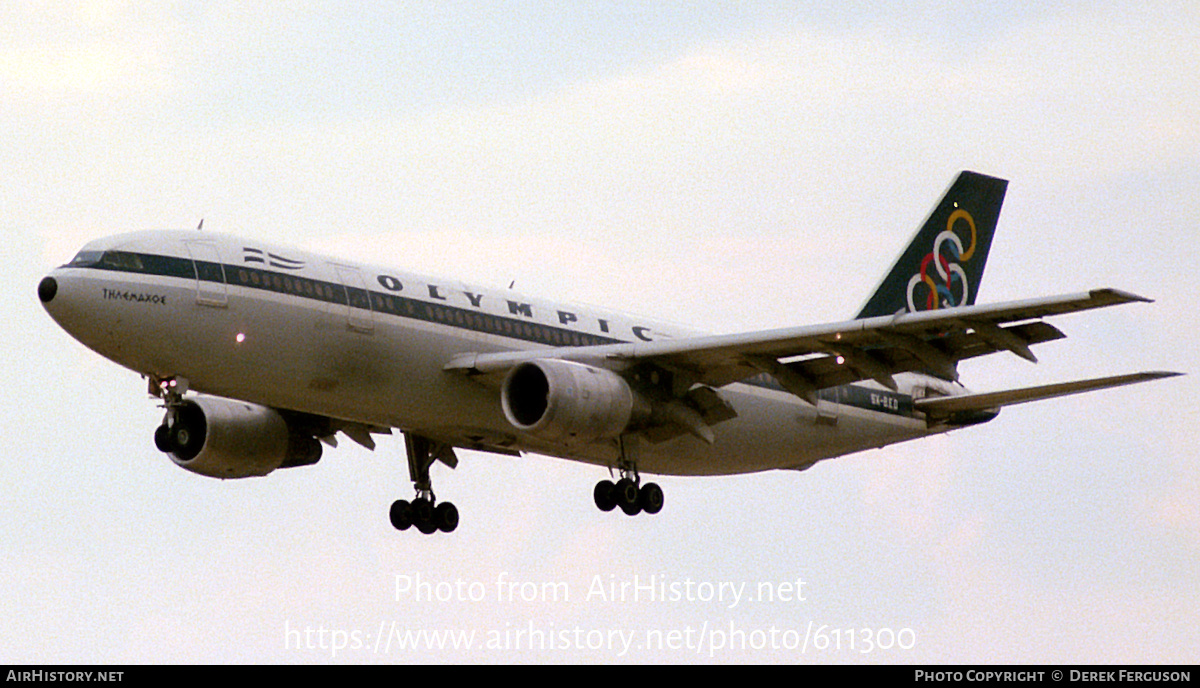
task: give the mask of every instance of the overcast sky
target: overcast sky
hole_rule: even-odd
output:
[[[1192,2],[1065,3],[782,3],[280,3],[60,1],[0,5],[0,226],[8,259],[1,288],[4,404],[0,419],[0,619],[0,662],[159,662],[654,661],[685,662],[1194,662],[1200,639],[1200,416],[1196,394],[1200,217],[1200,7]],[[92,238],[131,229],[204,227],[380,263],[655,316],[722,333],[849,318],[959,169],[1011,179],[980,303],[1105,287],[1128,289],[1157,300],[1054,320],[1069,338],[1038,348],[1038,366],[1005,354],[963,364],[963,382],[979,391],[1156,368],[1190,376],[1008,409],[989,425],[823,463],[809,470],[724,478],[661,478],[667,505],[657,517],[598,513],[590,496],[602,469],[535,456],[517,459],[464,452],[458,470],[433,469],[439,496],[458,505],[463,524],[448,537],[394,532],[386,518],[391,500],[412,496],[399,435],[370,453],[346,441],[316,465],[243,481],[216,481],[179,470],[152,447],[160,413],[138,377],[78,345],[44,313],[34,293],[38,279]],[[376,642],[393,631],[473,633],[471,650],[416,651]],[[675,585],[683,600],[609,599],[609,584]],[[398,589],[419,579],[437,599],[418,599]]]

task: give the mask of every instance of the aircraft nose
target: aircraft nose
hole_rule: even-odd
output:
[[[48,303],[52,301],[56,295],[58,290],[57,280],[54,277],[48,276],[42,279],[38,286],[38,295],[40,300],[44,303]]]

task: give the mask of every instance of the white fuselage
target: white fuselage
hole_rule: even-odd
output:
[[[619,447],[611,440],[567,447],[541,441],[516,429],[502,413],[499,391],[468,376],[443,370],[448,361],[461,354],[658,340],[695,334],[662,323],[599,310],[527,298],[510,291],[476,289],[462,284],[206,232],[161,231],[118,235],[89,243],[72,264],[53,270],[59,291],[45,307],[56,321],[83,344],[125,367],[157,379],[186,378],[193,390],[273,407],[416,432],[463,446],[505,447],[609,466],[617,464]],[[898,374],[899,394],[869,382],[828,391],[816,407],[775,386],[737,383],[718,389],[738,417],[714,425],[712,445],[686,433],[659,443],[627,438],[626,447],[642,472],[693,475],[729,474],[808,466],[819,460],[943,431],[912,411],[911,397],[931,387],[943,394],[961,393],[962,387],[922,375]],[[103,252],[111,252],[107,264],[89,263]]]

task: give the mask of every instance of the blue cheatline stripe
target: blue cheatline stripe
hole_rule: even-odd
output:
[[[90,264],[74,263],[63,267],[79,267],[228,284],[365,310],[419,321],[432,323],[554,347],[583,346],[624,343],[624,340],[515,319],[449,305],[437,304],[388,293],[377,292],[326,281],[275,272],[261,268],[193,260],[186,258],[127,252],[107,251]],[[839,387],[820,390],[819,397],[823,400],[873,411],[908,417],[913,415],[912,396],[874,390],[847,384]],[[740,381],[750,386],[781,391],[785,389],[768,375],[762,374]]]
[[[161,276],[238,286],[355,308],[381,314],[433,323],[555,347],[582,346],[623,343],[620,339],[547,325],[455,306],[428,302],[390,293],[372,291],[356,287],[244,265],[233,265],[150,254],[114,251],[108,251],[99,256],[97,261],[89,264],[74,263],[65,267],[85,267],[110,271]]]

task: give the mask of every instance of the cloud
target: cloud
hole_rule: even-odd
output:
[[[21,29],[0,46],[0,80],[12,103],[42,98],[82,95],[110,99],[169,90],[175,85],[175,52],[180,37],[181,25],[166,8],[114,0],[78,0],[71,2],[8,3],[0,13],[0,24]]]
[[[1200,480],[1192,475],[1180,484],[1173,487],[1153,504],[1151,514],[1159,524],[1178,534],[1193,550],[1200,550],[1200,505],[1195,501],[1200,492]]]

